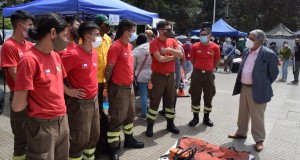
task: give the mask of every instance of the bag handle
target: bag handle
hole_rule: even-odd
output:
[[[136,77],[137,78],[142,70],[148,57],[148,55],[146,55],[140,68],[139,69],[137,74]]]
[[[194,147],[195,148],[188,148],[184,150],[179,154],[177,154],[178,152],[178,150],[174,157],[174,160],[193,160],[194,156],[197,151],[198,150]],[[189,156],[184,158],[181,158],[181,156],[185,153],[188,152],[189,154]]]

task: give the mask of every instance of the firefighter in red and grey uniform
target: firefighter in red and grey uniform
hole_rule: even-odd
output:
[[[100,130],[99,109],[97,97],[98,86],[97,77],[97,54],[95,48],[100,46],[102,41],[100,36],[99,27],[94,23],[90,22],[88,23],[84,23],[79,26],[78,33],[82,40],[82,44],[77,46],[64,54],[62,57],[63,64],[67,73],[67,81],[65,87],[65,93],[71,97],[68,98],[67,109],[71,139],[70,138],[69,160],[95,160],[94,153],[100,134]]]
[[[108,130],[107,135],[107,139],[111,149],[110,158],[112,160],[119,160],[118,152],[120,144],[120,134],[121,127],[123,124],[123,132],[125,135],[124,148],[143,148],[145,143],[139,142],[133,138],[133,122],[135,115],[135,97],[133,87],[132,85],[134,76],[134,59],[132,53],[132,46],[129,42],[130,38],[135,35],[136,29],[136,24],[129,20],[124,20],[119,23],[117,34],[118,39],[113,43],[108,52],[107,63],[105,71],[105,77],[107,81],[108,85],[109,114],[111,116]]]
[[[192,104],[191,107],[194,117],[189,123],[189,126],[196,126],[199,122],[200,103],[202,92],[203,90],[204,106],[204,114],[203,123],[208,126],[213,127],[213,122],[209,118],[209,114],[212,110],[212,100],[216,92],[214,80],[215,76],[213,72],[219,63],[220,59],[220,53],[219,46],[213,42],[210,41],[211,35],[211,28],[204,27],[200,33],[200,42],[193,45],[191,53],[191,60],[193,64],[193,71],[191,77],[191,83],[189,91],[191,95]]]

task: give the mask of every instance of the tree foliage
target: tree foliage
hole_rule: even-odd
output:
[[[271,29],[281,22],[293,31],[300,30],[300,0],[286,0],[285,1],[279,0],[216,0],[216,20],[223,18],[231,25],[239,30],[247,32],[259,28],[266,31]],[[158,13],[160,17],[167,20],[176,22],[175,29],[178,33],[184,34],[194,29],[198,29],[203,22],[207,21],[212,22],[213,16],[213,10],[214,0],[143,0],[122,0],[128,3],[138,7],[149,11]]]

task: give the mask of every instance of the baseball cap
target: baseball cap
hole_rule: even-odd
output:
[[[108,18],[108,17],[103,14],[99,14],[95,17],[94,21],[97,25],[102,23],[109,24],[110,24],[110,22]]]

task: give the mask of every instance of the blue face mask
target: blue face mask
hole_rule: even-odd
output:
[[[207,43],[208,41],[208,36],[200,36],[200,41],[203,43]]]
[[[131,33],[130,40],[128,41],[133,42],[135,39],[136,41],[137,36],[136,33]]]

